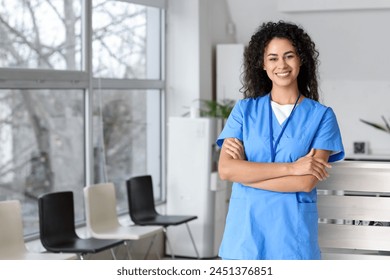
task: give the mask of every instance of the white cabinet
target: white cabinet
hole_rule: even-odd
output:
[[[217,256],[219,247],[223,233],[228,204],[229,187],[227,183],[219,180],[217,173],[217,160],[219,156],[214,143],[220,130],[217,126],[217,120],[209,118],[193,118],[171,117],[168,124],[168,154],[167,177],[167,214],[192,215],[197,215],[199,219],[189,222],[190,227],[201,258],[213,258]],[[168,227],[168,235],[173,247],[174,256],[196,257],[196,255],[186,228],[183,224],[182,226]],[[170,254],[168,246],[166,254]]]

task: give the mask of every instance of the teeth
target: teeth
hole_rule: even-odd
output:
[[[289,73],[290,72],[286,72],[284,73],[277,73],[278,76],[284,77],[288,75]]]

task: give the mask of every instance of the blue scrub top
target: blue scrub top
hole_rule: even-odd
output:
[[[224,259],[320,259],[320,251],[318,243],[318,228],[317,195],[315,188],[309,193],[302,192],[292,193],[273,192],[249,187],[235,182],[233,186],[223,238],[220,248],[219,255]],[[293,162],[306,155],[312,148],[333,151],[328,162],[333,162],[344,158],[344,150],[340,132],[336,117],[332,109],[308,98],[304,98],[296,108],[294,114],[284,132],[277,147],[275,162]],[[271,162],[271,154],[269,140],[269,107],[270,98],[269,94],[262,97],[244,99],[237,102],[216,142],[221,148],[224,138],[237,138],[243,142],[247,160],[254,162]],[[272,112],[273,138],[275,142],[283,126],[278,121]]]

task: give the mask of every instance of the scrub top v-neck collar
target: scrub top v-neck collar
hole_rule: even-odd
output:
[[[271,103],[272,99],[271,93],[270,92],[268,96],[269,98],[269,102],[268,100],[269,108],[269,137],[270,148],[271,158],[271,162],[274,162],[276,157],[276,150],[282,136],[283,136],[284,132],[293,116],[298,103],[301,96],[301,93],[299,93],[294,105],[290,114],[285,121],[280,124],[281,130],[279,134],[274,143],[274,138],[273,119],[273,112]],[[276,115],[275,118],[276,120]]]

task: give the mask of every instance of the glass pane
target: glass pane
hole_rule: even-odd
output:
[[[161,137],[160,92],[156,90],[151,91],[139,90],[127,91],[104,90],[95,92],[94,127],[95,182],[113,182],[116,188],[119,210],[127,210],[127,194],[125,184],[126,180],[133,176],[149,174],[153,176],[155,198],[160,200],[161,196],[160,168],[161,164],[161,153],[160,149]]]
[[[23,210],[25,235],[39,232],[38,206],[37,199],[41,194],[48,192],[67,190],[75,191],[76,219],[81,221],[84,217],[82,188],[84,184],[84,122],[83,91],[35,90],[0,90],[0,97],[0,151],[0,200],[16,199],[21,201]]]
[[[62,70],[81,70],[81,63],[80,59],[81,55],[81,0],[33,0],[29,1],[21,0],[0,0],[0,67],[25,68],[53,69]]]
[[[146,79],[160,79],[160,55],[161,51],[160,18],[160,10],[157,8],[153,8],[120,1],[93,0],[93,73],[94,77],[115,78]]]

